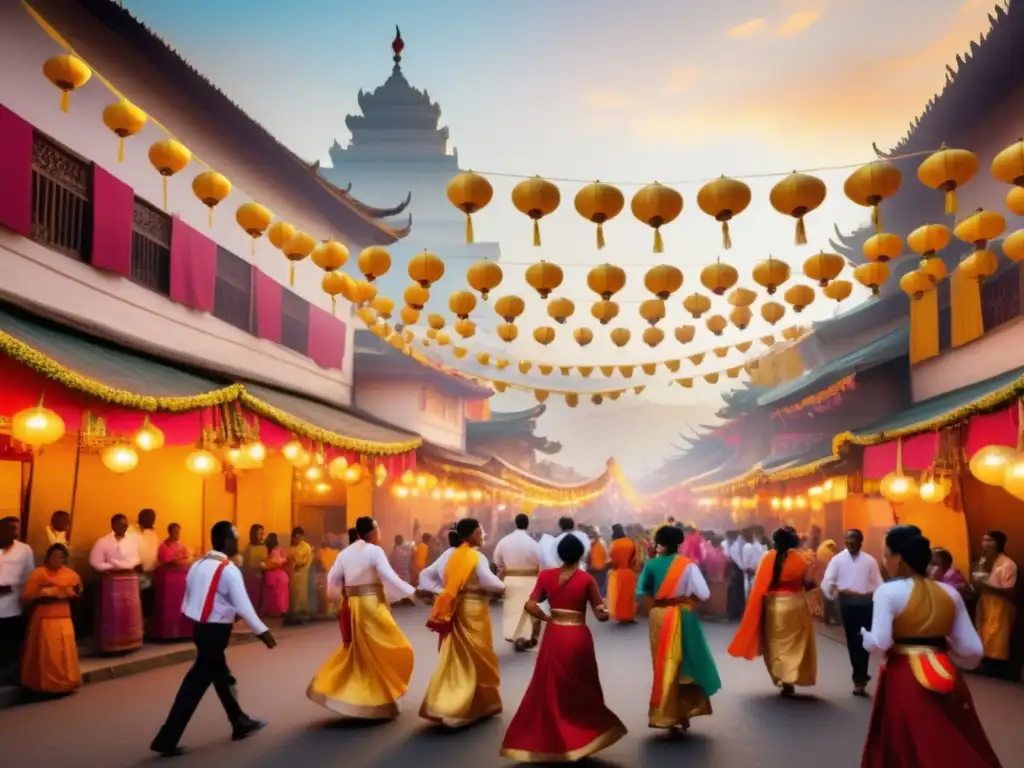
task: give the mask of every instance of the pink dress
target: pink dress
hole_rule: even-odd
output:
[[[265,571],[263,578],[264,583],[261,612],[263,616],[273,618],[281,616],[287,612],[289,604],[289,581],[288,572],[282,567]],[[278,563],[283,566],[287,559],[282,549],[278,546],[269,554],[269,561]]]
[[[192,638],[192,622],[183,615],[182,610],[188,566],[175,563],[176,558],[189,555],[188,549],[179,542],[170,543],[166,541],[160,544],[157,554],[159,565],[154,574],[154,610],[149,629],[150,638],[157,640],[178,640]]]

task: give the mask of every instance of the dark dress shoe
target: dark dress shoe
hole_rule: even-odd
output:
[[[234,726],[232,736],[233,741],[238,741],[246,738],[256,732],[263,729],[267,725],[267,721],[255,719],[247,718]]]
[[[172,746],[167,746],[161,745],[155,741],[150,746],[151,751],[158,753],[162,757],[167,758],[181,756],[186,752],[185,748],[176,745]]]

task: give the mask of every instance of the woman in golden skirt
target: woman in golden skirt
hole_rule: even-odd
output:
[[[796,686],[809,687],[816,683],[817,661],[813,617],[806,598],[806,590],[811,587],[807,561],[796,549],[800,542],[793,528],[784,527],[773,534],[774,549],[763,556],[756,571],[741,624],[728,649],[731,656],[752,660],[761,654],[775,686],[780,687],[783,697],[792,697]]]
[[[477,550],[483,540],[483,532],[476,519],[464,518],[457,523],[456,532],[460,546],[448,550],[420,574],[420,590],[438,593],[427,626],[439,634],[439,659],[420,710],[420,716],[450,728],[459,728],[502,712],[498,659],[493,649],[490,593],[503,593],[504,585],[491,571],[487,558]]]
[[[416,590],[396,576],[379,544],[379,530],[371,517],[360,517],[355,524],[359,539],[339,554],[328,575],[328,590],[343,593],[339,622],[343,643],[322,666],[308,686],[307,697],[312,701],[346,718],[369,720],[388,720],[399,715],[399,700],[406,692],[413,672],[414,656],[412,647],[395,622],[389,605],[410,598]]]

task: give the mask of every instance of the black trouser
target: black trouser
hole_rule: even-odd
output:
[[[25,633],[25,616],[19,615],[14,617],[0,618],[0,673],[4,673],[18,664]]]
[[[237,701],[232,686],[234,682],[226,662],[225,652],[231,635],[232,624],[195,624],[193,637],[197,650],[196,660],[184,678],[166,721],[153,744],[161,748],[171,748],[177,745],[187,725],[208,688],[212,683],[231,724],[236,725],[245,720],[246,716]]]
[[[746,601],[745,590],[745,574],[743,570],[733,562],[727,594],[727,608],[729,619],[741,619],[743,615]]]
[[[860,629],[865,628],[871,629],[873,610],[872,602],[868,599],[839,595],[839,602],[846,639],[849,657],[853,670],[852,678],[855,685],[864,685],[871,680],[869,674],[869,653],[864,649]]]

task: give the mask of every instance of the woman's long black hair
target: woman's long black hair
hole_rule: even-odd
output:
[[[790,527],[784,527],[775,531],[772,538],[775,551],[775,560],[773,566],[772,579],[770,588],[774,588],[778,586],[784,565],[788,555],[791,550],[799,546],[799,538],[794,529]]]
[[[917,574],[922,576],[926,575],[932,556],[930,541],[922,535],[920,527],[907,525],[894,526],[887,534],[885,542],[888,550],[899,557]]]
[[[473,518],[467,517],[459,520],[455,525],[454,532],[458,538],[459,544],[467,541],[475,532],[480,526],[479,522]]]

